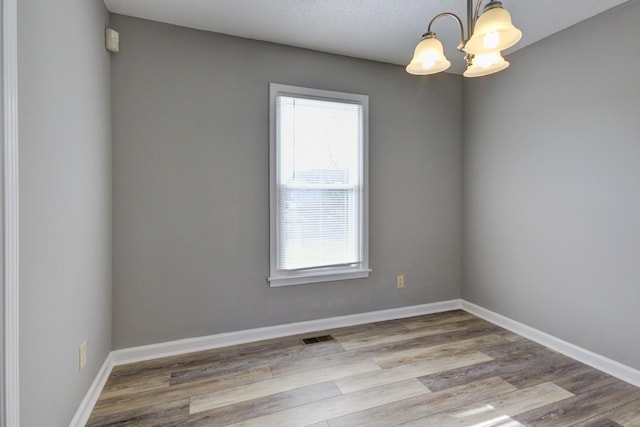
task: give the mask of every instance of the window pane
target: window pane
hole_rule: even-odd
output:
[[[290,270],[337,265],[348,265],[360,262],[358,221],[360,216],[357,195],[361,134],[361,105],[320,100],[280,96],[279,101],[280,135],[280,228],[279,269]]]
[[[359,262],[358,233],[358,213],[354,188],[308,188],[284,186],[282,194],[282,214],[280,239],[282,244],[280,249],[281,269],[287,270],[350,264]]]
[[[361,115],[362,107],[358,105],[319,100],[279,96],[280,182],[284,183],[293,181],[315,183],[338,180],[343,183],[356,183],[358,179],[358,169],[361,135]]]

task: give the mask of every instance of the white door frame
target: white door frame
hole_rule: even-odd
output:
[[[18,75],[17,52],[17,0],[1,0],[2,55],[0,72],[3,113],[1,124],[2,137],[0,151],[2,158],[0,162],[0,220],[1,224],[0,235],[0,278],[2,313],[0,351],[0,427],[19,426],[19,261],[19,199],[18,170],[18,88],[17,79]]]

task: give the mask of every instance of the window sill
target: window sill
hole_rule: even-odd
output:
[[[303,274],[272,277],[268,278],[270,287],[277,287],[315,283],[362,278],[366,278],[372,270],[370,269],[360,269],[358,270],[333,270],[330,272],[320,273],[316,272]]]

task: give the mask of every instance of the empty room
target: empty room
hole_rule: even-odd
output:
[[[640,426],[640,44],[640,0],[503,1],[259,0],[2,0],[3,77],[1,403],[0,427],[81,426]]]

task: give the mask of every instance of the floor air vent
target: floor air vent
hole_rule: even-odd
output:
[[[317,343],[328,341],[332,341],[333,337],[330,335],[322,335],[324,336],[320,336],[307,338],[302,339],[303,344],[307,345]]]

